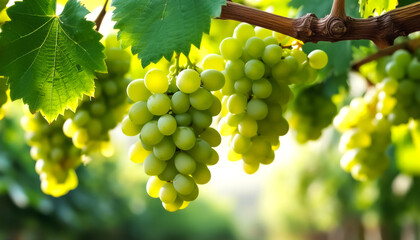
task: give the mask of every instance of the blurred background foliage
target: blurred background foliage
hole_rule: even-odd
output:
[[[34,170],[35,161],[31,159],[25,140],[25,135],[19,124],[19,119],[23,114],[22,103],[7,103],[5,108],[6,116],[0,123],[0,239],[12,240],[63,239],[157,239],[185,240],[227,239],[332,239],[336,240],[359,239],[377,240],[399,239],[408,240],[420,239],[420,127],[416,125],[406,125],[393,129],[393,144],[388,153],[392,160],[389,168],[378,180],[367,182],[357,182],[340,168],[338,146],[339,134],[331,128],[325,130],[320,140],[299,146],[293,139],[293,131],[282,139],[282,145],[276,153],[276,162],[251,176],[242,173],[241,167],[229,162],[224,154],[227,149],[220,149],[221,162],[212,169],[213,179],[204,189],[199,198],[186,209],[175,213],[167,213],[158,201],[147,196],[145,189],[146,178],[139,167],[129,161],[127,155],[128,147],[135,139],[124,137],[117,126],[112,136],[114,144],[119,146],[113,158],[94,156],[87,166],[78,168],[79,187],[64,197],[56,198],[44,195],[40,189],[39,177]],[[352,97],[360,95],[360,78],[349,75],[350,62],[377,51],[373,45],[365,41],[308,44],[303,47],[309,51],[315,48],[326,49],[330,58],[330,65],[321,73],[319,81],[324,81],[324,94],[335,98],[337,104],[344,104]],[[332,1],[274,0],[244,0],[239,2],[284,16],[292,17],[312,12],[321,17],[328,13]],[[214,20],[210,34],[204,37],[201,50],[196,49],[191,52],[191,60],[198,63],[205,54],[217,52],[219,41],[231,35],[238,22]],[[132,78],[143,77],[147,69],[141,69],[137,59],[130,72]],[[347,1],[347,9],[350,16],[358,17],[358,6],[355,1]],[[170,66],[167,61],[163,60],[147,68]],[[400,5],[406,5],[414,1],[400,1]],[[104,32],[111,31],[109,26]]]

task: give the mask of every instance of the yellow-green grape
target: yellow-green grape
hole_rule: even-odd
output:
[[[132,162],[137,163],[143,163],[147,156],[151,154],[151,151],[146,150],[143,146],[140,141],[138,141],[131,146],[129,150],[129,158]]]
[[[327,65],[328,61],[328,57],[326,53],[324,51],[320,50],[315,50],[310,53],[309,53],[308,57],[310,66],[315,69],[321,69],[325,67]]]
[[[145,83],[143,79],[138,79],[131,81],[127,88],[127,94],[130,99],[135,102],[142,101],[148,101],[146,100],[150,97],[151,93],[146,87]]]
[[[225,65],[223,57],[219,55],[215,54],[209,54],[203,59],[202,66],[204,70],[213,69],[213,70],[222,71],[225,69]]]
[[[125,117],[121,124],[121,128],[123,133],[128,136],[135,136],[139,134],[142,128],[142,126],[140,125],[138,125],[132,122],[128,116],[126,117]]]
[[[144,82],[147,89],[152,93],[163,93],[167,91],[169,86],[169,81],[166,76],[166,74],[162,71],[158,69],[153,69],[149,71],[148,71],[146,75],[145,76]]]
[[[242,45],[240,41],[234,38],[230,37],[231,38],[227,38],[222,41],[219,48],[220,48],[221,55],[226,59],[229,60],[235,60],[240,58],[242,54]]]
[[[156,176],[152,176],[147,180],[146,190],[149,196],[153,198],[159,198],[159,194],[160,190],[162,187],[166,182],[161,180],[157,177]]]
[[[244,44],[250,38],[256,35],[253,27],[250,24],[241,22],[235,29],[233,35],[234,38],[238,40]]]
[[[176,84],[179,90],[187,94],[195,92],[200,86],[201,84],[201,79],[199,73],[191,69],[186,69],[182,71],[181,71],[177,77]]]

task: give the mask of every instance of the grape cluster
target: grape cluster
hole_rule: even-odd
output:
[[[212,69],[223,70],[226,78],[226,84],[221,90],[223,107],[222,112],[223,118],[218,125],[223,136],[231,136],[230,145],[229,159],[233,161],[243,159],[245,172],[251,174],[256,172],[261,164],[270,164],[274,159],[274,151],[279,145],[279,136],[285,135],[289,129],[289,125],[283,114],[293,95],[288,85],[298,83],[310,83],[316,79],[316,70],[324,67],[328,61],[325,52],[317,50],[307,55],[299,49],[282,48],[277,40],[269,32],[258,29],[257,34],[252,26],[246,23],[240,23],[234,31],[234,36],[224,39],[220,45],[221,57],[214,54],[205,58],[203,64],[203,69]]]
[[[341,137],[339,147],[344,154],[341,159],[341,167],[346,171],[351,172],[353,178],[363,181],[375,178],[384,172],[389,164],[389,159],[386,154],[386,150],[391,141],[391,125],[388,120],[387,116],[377,111],[383,103],[378,95],[378,89],[372,89],[366,94],[364,98],[356,98],[351,101],[350,105],[342,108],[334,120],[334,124],[337,129],[343,133]]]
[[[128,108],[128,104],[126,90],[129,80],[123,76],[129,71],[131,55],[114,44],[112,41],[112,34],[107,40],[106,48],[105,52],[107,57],[105,61],[108,69],[108,74],[98,73],[95,82],[95,95],[93,99],[86,97],[80,105],[72,118],[67,119],[63,126],[63,131],[67,137],[72,138],[74,145],[78,148],[83,149],[84,154],[88,154],[95,151],[101,152],[105,156],[112,155],[113,151],[112,146],[109,142],[110,138],[109,131],[116,127],[122,119]]]
[[[384,69],[376,69],[382,71],[386,77],[381,80],[376,86],[368,91],[363,98],[357,98],[352,101],[349,106],[342,108],[338,116],[334,119],[334,123],[337,129],[343,133],[340,143],[341,150],[345,152],[341,160],[341,165],[343,169],[350,172],[355,179],[362,180],[373,179],[385,171],[389,163],[389,159],[386,154],[386,150],[391,141],[391,127],[397,125],[408,123],[410,119],[420,119],[420,110],[418,106],[420,103],[420,63],[415,54],[411,54],[407,51],[402,49],[396,51],[392,56],[385,59]]]
[[[396,51],[388,61],[385,68],[385,72],[388,77],[385,78],[379,83],[380,97],[384,103],[383,105],[379,106],[379,111],[385,114],[389,114],[389,121],[394,125],[404,124],[402,123],[408,123],[410,118],[416,119],[420,119],[420,110],[419,106],[420,102],[420,54],[417,56],[408,52],[408,51],[402,49]]]
[[[2,77],[0,77],[0,120],[4,117],[4,113],[2,109],[2,107],[8,100],[7,91],[8,87],[6,83],[6,78]]]
[[[224,75],[216,70],[206,70],[199,74],[196,70],[186,69],[179,71],[178,67],[171,67],[175,72],[170,74],[168,78],[163,71],[156,69],[149,70],[143,79],[134,80],[127,88],[128,97],[135,102],[131,107],[127,116],[122,123],[122,132],[129,136],[139,135],[140,140],[131,146],[128,157],[135,163],[143,163],[144,172],[150,176],[147,185],[147,193],[154,198],[160,198],[164,208],[168,211],[174,211],[185,208],[189,202],[197,198],[199,191],[197,184],[206,184],[212,176],[207,165],[215,165],[219,161],[219,156],[213,148],[220,144],[221,138],[218,132],[210,126],[212,122],[212,117],[219,114],[221,107],[220,100],[210,92],[221,89],[225,82]]]
[[[322,135],[322,130],[330,125],[337,112],[337,108],[330,98],[324,95],[320,86],[316,85],[304,89],[297,93],[295,98],[291,106],[290,126],[296,130],[296,140],[300,143],[305,143],[310,140],[316,140]]]
[[[32,158],[36,161],[35,169],[40,176],[41,184],[41,188],[44,193],[57,197],[67,194],[71,190],[75,189],[78,184],[77,176],[75,170],[81,163],[81,151],[74,146],[71,140],[64,135],[62,131],[62,127],[64,123],[64,117],[61,116],[55,121],[49,125],[39,112],[38,114],[25,116],[21,120],[21,126],[25,129],[27,142],[31,147],[30,153]]]

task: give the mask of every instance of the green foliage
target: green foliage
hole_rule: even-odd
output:
[[[199,47],[201,42],[202,33],[208,33],[210,29],[210,23],[211,17],[219,17],[221,12],[221,6],[227,1],[223,0],[191,0],[175,1],[161,0],[155,1],[137,0],[115,0],[112,5],[116,8],[114,11],[113,20],[117,21],[115,28],[120,30],[119,37],[123,40],[123,44],[127,46],[131,45],[133,54],[139,54],[139,58],[141,58],[143,67],[147,66],[152,62],[156,62],[164,57],[169,61],[172,57],[174,52],[188,55],[192,44]]]
[[[5,8],[9,0],[0,0],[0,12]]]
[[[99,42],[101,35],[93,30],[94,23],[86,21],[85,16],[88,12],[80,3],[75,0],[68,1],[61,15],[57,16],[55,12],[56,2],[51,0],[26,0],[15,4],[6,11],[12,20],[2,26],[2,32],[0,40],[0,74],[8,76],[11,90],[11,99],[16,100],[22,98],[24,102],[29,105],[30,110],[34,112],[39,110],[50,123],[67,108],[76,109],[79,98],[84,94],[93,95],[94,89],[94,71],[107,71],[104,62],[103,46]]]
[[[379,15],[384,11],[388,11],[394,9],[395,9],[398,4],[398,0],[359,0],[360,8],[360,13],[363,18],[367,18],[370,16]]]

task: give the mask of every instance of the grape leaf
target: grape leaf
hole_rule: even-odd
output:
[[[139,54],[138,56],[141,60],[142,66],[145,67],[152,62],[157,63],[163,56],[169,61],[172,57],[174,52],[188,55],[192,44],[199,48],[201,41],[202,33],[209,33],[211,17],[216,17],[220,16],[222,5],[226,4],[226,0],[184,0],[180,1],[166,0],[115,0],[111,3],[115,8],[112,20],[116,21],[115,28],[120,30],[119,37],[123,41],[123,45],[127,46],[131,45],[133,54]]]
[[[360,13],[363,18],[367,18],[370,16],[379,15],[384,11],[388,11],[394,9],[395,9],[398,4],[398,0],[359,0],[360,8]]]
[[[0,0],[0,12],[5,8],[9,0]]]
[[[92,96],[94,92],[94,71],[106,71],[103,52],[104,48],[100,41],[101,35],[93,30],[94,23],[86,21],[85,16],[88,12],[77,0],[69,0],[59,16],[55,15],[56,0],[26,0],[22,2],[16,2],[14,6],[8,8],[7,12],[11,20],[2,26],[2,32],[0,36],[0,75],[9,76],[10,94],[12,100],[23,98],[24,103],[28,104],[31,112],[40,111],[49,122],[54,120],[68,108],[75,110],[79,99],[85,94]]]

